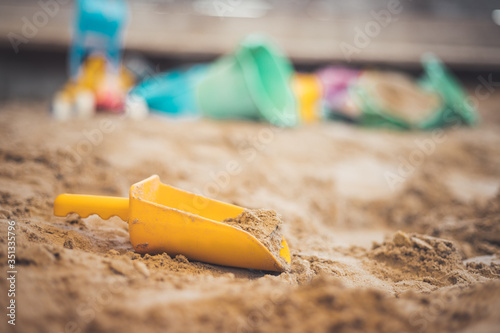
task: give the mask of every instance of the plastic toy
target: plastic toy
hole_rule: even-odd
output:
[[[273,256],[265,246],[249,233],[220,222],[231,217],[235,217],[244,211],[244,208],[189,193],[161,183],[158,176],[153,176],[131,186],[129,198],[120,198],[84,195],[63,194],[58,196],[54,203],[54,215],[65,216],[70,213],[77,213],[83,218],[95,213],[106,220],[115,215],[128,222],[131,242],[136,252],[154,254],[164,252],[173,256],[179,254],[185,255],[189,259],[221,265],[271,271],[282,271],[286,268]],[[279,254],[286,262],[290,263],[290,255],[287,243],[284,238],[281,243],[282,247]]]
[[[251,35],[242,41],[239,47],[233,54],[222,57],[211,65],[206,75],[199,84],[196,91],[198,105],[203,115],[218,119],[227,119],[231,118],[242,119],[265,120],[275,125],[286,127],[297,125],[299,120],[294,96],[291,87],[291,80],[293,69],[288,61],[267,38],[259,35]]]
[[[54,117],[61,120],[65,120],[74,116],[85,117],[91,116],[96,110],[100,109],[115,112],[123,112],[126,94],[134,82],[133,75],[121,66],[121,54],[122,34],[127,20],[128,10],[125,2],[118,0],[101,1],[97,0],[80,0],[75,3],[74,35],[69,54],[69,79],[63,89],[56,94],[53,101],[52,109]]]

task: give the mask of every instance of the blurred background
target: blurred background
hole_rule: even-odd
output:
[[[395,1],[373,0],[335,1],[303,0],[288,1],[282,0],[191,0],[187,1],[169,0],[129,0],[130,14],[124,38],[125,55],[140,54],[151,62],[158,72],[170,69],[180,65],[209,61],[224,53],[231,52],[242,37],[254,31],[264,32],[271,36],[290,58],[296,68],[307,71],[331,64],[337,64],[367,67],[389,68],[418,73],[421,67],[420,56],[430,50],[443,60],[463,81],[474,80],[483,73],[500,72],[500,2],[490,0],[407,0]],[[50,99],[67,79],[67,53],[72,36],[73,1],[29,0],[0,0],[0,100],[28,98],[33,99]],[[37,23],[33,32],[26,27],[27,21]],[[14,40],[14,34],[23,38]],[[42,10],[49,15],[39,15]]]

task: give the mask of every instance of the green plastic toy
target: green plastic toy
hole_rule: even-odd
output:
[[[416,123],[412,123],[391,114],[379,106],[375,99],[365,90],[362,87],[356,86],[351,87],[350,92],[356,101],[358,101],[362,114],[358,121],[362,125],[374,127],[385,127],[406,130],[416,129],[427,130],[438,128],[442,128],[460,124],[470,126],[476,125],[479,120],[478,113],[467,101],[467,95],[461,86],[455,78],[446,68],[442,62],[433,54],[425,54],[422,58],[422,63],[425,73],[418,83],[423,90],[436,93],[440,96],[441,102],[438,109],[434,110],[428,118]]]
[[[290,83],[293,72],[293,68],[289,62],[268,39],[260,35],[251,35],[240,43],[239,47],[234,54],[222,57],[212,64],[204,78],[197,87],[197,101],[202,114],[217,119],[242,119],[265,120],[275,125],[283,127],[289,127],[297,125],[299,120],[295,98],[292,91]]]

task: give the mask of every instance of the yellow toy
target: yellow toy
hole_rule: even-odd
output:
[[[105,219],[115,215],[128,222],[131,243],[138,253],[155,254],[165,252],[171,256],[181,254],[193,260],[228,266],[280,272],[285,269],[284,265],[270,253],[268,249],[252,235],[244,231],[221,222],[228,218],[235,217],[244,211],[244,208],[192,194],[161,183],[159,177],[155,175],[131,186],[128,198],[65,194],[59,195],[54,202],[54,215],[65,216],[70,213],[77,213],[83,218],[95,213]],[[286,262],[290,263],[290,255],[287,243],[284,238],[281,243],[282,247],[279,254]]]
[[[321,107],[320,103],[322,95],[322,89],[321,84],[316,75],[312,74],[296,73],[292,78],[292,88],[297,100],[301,122],[307,124],[316,122],[321,119]]]
[[[102,109],[114,112],[122,112],[124,107],[124,101],[127,93],[134,83],[134,79],[131,73],[123,67],[117,72],[109,71],[107,67],[106,59],[100,56],[91,56],[86,59],[81,68],[76,80],[69,80],[60,92],[56,94],[53,103],[53,114],[56,119],[63,120],[69,119],[74,115],[84,118],[93,115],[97,109]]]

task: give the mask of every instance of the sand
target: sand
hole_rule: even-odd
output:
[[[361,74],[358,84],[361,88],[365,90],[382,111],[391,116],[396,117],[412,124],[416,124],[426,120],[431,117],[434,112],[439,109],[441,105],[441,101],[438,94],[425,91],[418,85],[412,77],[396,72],[366,71]]]
[[[280,215],[273,210],[263,209],[247,209],[239,215],[233,218],[226,219],[222,222],[249,233],[265,246],[270,252],[280,263],[288,271],[289,266],[285,259],[280,257],[281,244],[283,237],[283,221]]]
[[[15,221],[17,236],[16,327],[6,324],[5,316],[0,323],[0,332],[332,332],[498,332],[500,327],[500,190],[500,119],[498,111],[499,95],[492,95],[480,104],[484,123],[477,129],[453,128],[441,133],[410,133],[368,130],[335,123],[320,124],[294,129],[279,129],[256,123],[201,121],[173,121],[155,117],[138,121],[103,115],[87,120],[58,123],[51,120],[43,103],[10,103],[0,106],[0,268],[7,271],[6,242],[8,221]],[[156,173],[167,184],[251,209],[269,208],[281,214],[283,232],[292,254],[291,270],[280,274],[217,266],[188,260],[183,256],[135,254],[128,238],[128,224],[115,217],[105,221],[94,215],[84,219],[72,214],[62,219],[51,214],[54,197],[63,192],[126,196],[130,185]],[[0,279],[0,307],[6,309],[7,281]]]

